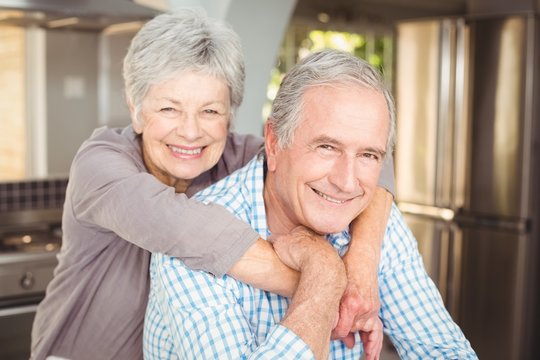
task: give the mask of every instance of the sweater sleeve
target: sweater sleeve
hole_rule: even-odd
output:
[[[250,226],[236,218],[221,206],[201,203],[182,194],[175,193],[173,188],[162,183],[146,171],[135,143],[127,145],[108,140],[93,140],[84,146],[75,157],[70,176],[71,210],[80,224],[100,232],[112,232],[122,239],[151,252],[158,252],[179,258],[192,268],[207,271],[217,276],[222,276],[243,254],[256,240],[259,236]]]

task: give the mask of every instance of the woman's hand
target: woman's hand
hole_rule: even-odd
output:
[[[367,360],[378,360],[383,341],[382,323],[378,317],[379,303],[377,294],[372,295],[372,289],[368,288],[363,292],[353,283],[349,281],[348,285],[343,295],[340,303],[339,318],[338,323],[332,333],[332,339],[339,339],[343,341],[347,347],[352,348],[355,343],[355,339],[354,334],[359,330]]]

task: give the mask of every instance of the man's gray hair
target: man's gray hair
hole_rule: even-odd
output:
[[[182,71],[193,71],[200,72],[223,79],[228,86],[230,91],[232,117],[243,100],[245,72],[244,58],[239,37],[228,25],[215,19],[208,18],[203,10],[186,8],[177,12],[160,14],[145,24],[133,38],[123,64],[123,73],[126,97],[134,107],[138,122],[141,105],[148,91],[151,86],[167,80]]]
[[[367,62],[348,53],[339,50],[327,49],[309,55],[293,67],[284,78],[272,106],[270,117],[271,124],[278,140],[278,145],[282,148],[290,146],[293,139],[293,135],[299,123],[304,104],[303,96],[308,89],[316,86],[327,85],[351,85],[379,91],[384,94],[389,114],[389,131],[386,149],[388,154],[392,151],[395,135],[395,105],[392,95],[384,83],[381,74]]]

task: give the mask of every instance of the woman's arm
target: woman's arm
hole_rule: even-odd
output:
[[[384,237],[385,231],[393,200],[393,196],[383,188],[378,187],[372,201],[368,207],[351,225],[351,232],[352,240],[348,252],[343,258],[347,271],[349,281],[352,287],[356,289],[363,303],[364,313],[367,317],[377,314],[380,305],[378,291],[378,270],[382,241]]]
[[[75,158],[70,177],[70,186],[78,188],[73,193],[72,206],[77,218],[84,226],[93,227],[97,231],[112,231],[123,239],[151,252],[159,252],[181,258],[190,268],[206,270],[219,277],[226,272],[242,281],[266,290],[290,297],[295,292],[299,274],[282,264],[270,245],[260,238],[255,231],[220,206],[203,204],[182,194],[175,194],[173,189],[161,183],[145,171],[137,144],[132,138],[134,134],[127,128],[121,133],[110,130],[104,130],[85,143]],[[251,154],[240,152],[246,162]],[[360,223],[360,227],[370,223],[369,218]],[[295,237],[294,233],[285,236]]]
[[[351,230],[352,240],[347,253],[343,258],[347,270],[348,284],[340,304],[340,315],[338,323],[333,333],[333,338],[342,338],[348,347],[354,346],[354,337],[350,334],[360,330],[367,359],[376,359],[382,347],[382,325],[378,317],[380,305],[378,290],[378,269],[381,247],[385,232],[388,219],[392,205],[393,195],[384,189],[378,186],[374,197],[368,208],[351,224]]]
[[[65,211],[72,211],[74,217],[81,227],[81,231],[90,232],[111,233],[110,241],[95,243],[96,252],[102,251],[104,247],[113,246],[115,241],[126,241],[151,252],[158,252],[178,257],[193,269],[202,269],[219,276],[223,275],[245,252],[259,237],[258,233],[221,206],[201,203],[182,194],[176,194],[173,188],[165,185],[147,172],[141,157],[139,141],[129,126],[122,131],[107,129],[101,129],[95,132],[91,139],[85,142],[75,157],[70,174]]]
[[[300,276],[298,272],[285,265],[280,259],[269,242],[259,238],[233,266],[227,273],[234,278],[258,288],[287,297],[291,298],[296,290]],[[294,241],[295,237],[306,236],[296,232],[290,234],[281,236],[283,238],[289,237],[286,241],[290,240]]]
[[[380,306],[378,291],[377,275],[380,255],[380,249],[393,199],[392,194],[382,188],[378,187],[373,200],[366,210],[351,224],[352,234],[352,240],[348,251],[343,260],[346,266],[349,282],[346,292],[341,304],[342,312],[337,330],[342,337],[346,336],[356,323],[361,329],[364,323],[372,316],[376,316]],[[288,297],[292,296],[298,284],[299,274],[295,271],[284,265],[274,251],[271,244],[259,238],[233,266],[227,273],[233,277],[256,287]],[[293,241],[298,236],[306,236],[302,231],[294,231],[289,234],[280,236],[286,241]]]

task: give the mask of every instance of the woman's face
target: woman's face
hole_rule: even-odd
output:
[[[134,119],[135,115],[132,109],[132,118],[135,131],[142,135],[143,156],[146,165],[150,172],[165,184],[175,187],[178,192],[184,192],[194,178],[213,167],[222,155],[227,137],[231,110],[229,88],[225,82],[215,77],[196,72],[184,72],[176,75],[170,79],[151,87],[142,103],[139,122]]]

